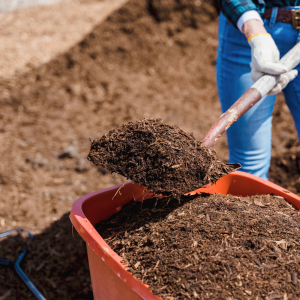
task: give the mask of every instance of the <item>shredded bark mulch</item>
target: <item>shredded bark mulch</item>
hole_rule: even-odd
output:
[[[179,201],[165,201],[154,199],[144,201],[142,207],[140,202],[132,202],[124,206],[122,210],[107,220],[95,225],[98,231],[112,249],[121,256],[129,267],[134,276],[150,286],[151,290],[166,300],[185,299],[296,299],[300,297],[299,281],[300,269],[300,235],[299,226],[300,222],[299,213],[281,197],[268,195],[258,195],[250,197],[241,198],[229,195],[205,195],[192,199],[187,197]]]
[[[88,159],[95,164],[103,167],[114,173],[117,173],[146,187],[155,194],[161,194],[179,199],[181,195],[199,188],[209,183],[214,183],[221,177],[233,171],[233,167],[221,162],[213,149],[205,147],[190,134],[187,133],[177,126],[171,126],[166,124],[160,119],[143,119],[135,122],[131,122],[124,124],[119,128],[112,130],[98,140],[92,141]]]
[[[24,249],[27,244],[29,248],[28,253],[22,261],[21,267],[29,279],[45,298],[50,300],[55,299],[61,299],[92,300],[93,296],[87,256],[86,251],[86,243],[72,227],[69,217],[69,213],[66,213],[58,220],[54,222],[41,233],[35,235],[32,242],[29,241],[27,234],[13,234],[0,239],[0,259],[8,259],[14,262],[18,256]],[[0,299],[7,300],[25,299],[28,300],[37,300],[30,291],[13,270],[13,266],[7,267],[0,265]]]

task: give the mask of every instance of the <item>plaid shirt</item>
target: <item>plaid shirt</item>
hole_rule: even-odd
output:
[[[276,7],[295,6],[300,5],[300,0],[252,0],[218,0],[221,7],[222,12],[231,23],[236,27],[237,22],[241,15],[247,11],[252,10],[257,10],[260,14],[264,13],[266,7]]]

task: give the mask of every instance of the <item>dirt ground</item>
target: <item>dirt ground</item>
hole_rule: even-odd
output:
[[[91,286],[84,281],[78,281],[76,287],[61,284],[58,290],[57,279],[67,283],[71,272],[83,272],[81,278],[89,278],[83,243],[73,239],[71,225],[65,214],[69,212],[74,201],[84,194],[123,182],[123,178],[110,175],[104,169],[91,166],[86,159],[90,145],[90,139],[98,138],[108,131],[128,121],[134,121],[140,118],[162,118],[167,124],[176,124],[188,132],[192,132],[199,140],[221,114],[215,80],[215,64],[217,41],[217,17],[214,9],[210,3],[197,1],[179,1],[178,8],[173,1],[149,1],[152,5],[149,10],[146,0],[131,0],[119,10],[113,13],[103,23],[100,17],[98,22],[85,37],[71,48],[55,52],[48,62],[32,58],[34,65],[19,72],[17,67],[7,69],[0,79],[0,154],[2,158],[0,165],[0,231],[16,228],[26,228],[38,235],[32,246],[32,254],[46,251],[55,260],[49,260],[41,267],[42,262],[28,256],[23,268],[34,278],[34,282],[49,299],[60,298],[59,292],[63,291],[65,299],[76,299],[91,297]],[[299,177],[300,159],[297,136],[291,116],[280,95],[274,113],[272,165],[269,179],[296,193],[300,193],[300,182]],[[7,276],[9,270],[0,268],[0,299],[34,299],[13,273]],[[227,154],[226,137],[222,136],[215,147],[220,158],[226,160]],[[64,260],[71,270],[62,273],[51,266],[59,260]],[[69,251],[55,258],[56,249],[62,249],[72,244],[80,253]],[[0,258],[3,252],[8,242],[4,240],[0,244]],[[29,22],[33,15],[24,13],[24,23]],[[64,228],[63,234],[55,241],[58,228]],[[101,1],[89,0],[87,5],[99,5]],[[6,57],[7,66],[15,58]],[[34,34],[27,37],[28,41],[36,39]],[[39,39],[39,43],[44,43],[42,49],[47,48],[47,43]],[[63,41],[63,37],[54,42],[58,45]],[[66,262],[71,256],[75,264]],[[46,272],[47,267],[54,271],[50,274]],[[9,33],[9,26],[5,24],[5,31]],[[51,28],[55,33],[56,21]],[[98,20],[94,14],[93,20]],[[82,263],[76,264],[77,259]]]
[[[107,16],[127,1],[125,0],[103,0],[99,1],[67,0],[57,0],[62,2],[54,5],[33,7],[29,9],[23,9],[5,14],[0,12],[0,26],[1,30],[0,43],[0,63],[1,67],[0,72],[0,77],[8,77],[30,71],[49,61],[58,55],[67,51],[73,46],[77,44],[87,34],[92,30],[94,26],[105,20]]]

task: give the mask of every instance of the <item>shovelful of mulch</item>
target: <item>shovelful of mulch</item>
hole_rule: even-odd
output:
[[[145,187],[155,194],[160,194],[178,199],[181,195],[215,182],[223,176],[226,175],[234,170],[233,166],[227,165],[219,160],[214,149],[203,146],[201,142],[195,139],[193,135],[186,132],[177,126],[173,126],[165,124],[162,119],[143,119],[135,122],[131,122],[124,124],[119,128],[110,131],[99,139],[91,141],[91,148],[87,158],[96,165],[104,167],[113,173],[117,173]]]

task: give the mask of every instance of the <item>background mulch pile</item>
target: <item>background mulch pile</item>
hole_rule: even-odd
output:
[[[177,126],[171,126],[166,124],[160,119],[143,119],[135,122],[131,122],[124,124],[119,128],[112,130],[98,140],[92,141],[88,159],[95,164],[105,168],[113,173],[117,173],[145,187],[155,194],[160,194],[180,199],[180,196],[210,183],[214,183],[221,177],[226,175],[234,170],[232,166],[227,165],[219,160],[214,149],[203,146],[200,141],[197,141],[192,134],[189,134]]]
[[[285,201],[282,197],[267,195],[240,198],[235,196],[209,195],[202,195],[194,199],[186,198],[179,201],[171,201],[167,204],[162,199],[156,204],[156,199],[145,200],[142,207],[140,202],[132,202],[128,204],[118,213],[96,225],[98,231],[112,249],[119,254],[130,267],[130,271],[138,278],[150,286],[153,292],[167,299],[295,299],[300,296],[299,282],[300,270],[300,229],[300,216],[296,209]]]
[[[86,248],[84,240],[80,237],[76,230],[72,230],[72,225],[70,222],[69,215],[67,212],[59,221],[55,222],[41,233],[35,236],[32,242],[29,241],[27,234],[9,236],[0,240],[0,258],[10,259],[13,263],[27,243],[30,249],[22,262],[21,267],[25,273],[46,299],[93,299]],[[0,265],[0,276],[1,290],[8,294],[2,299],[36,299],[30,292],[25,285],[14,272],[12,268],[4,267]]]

